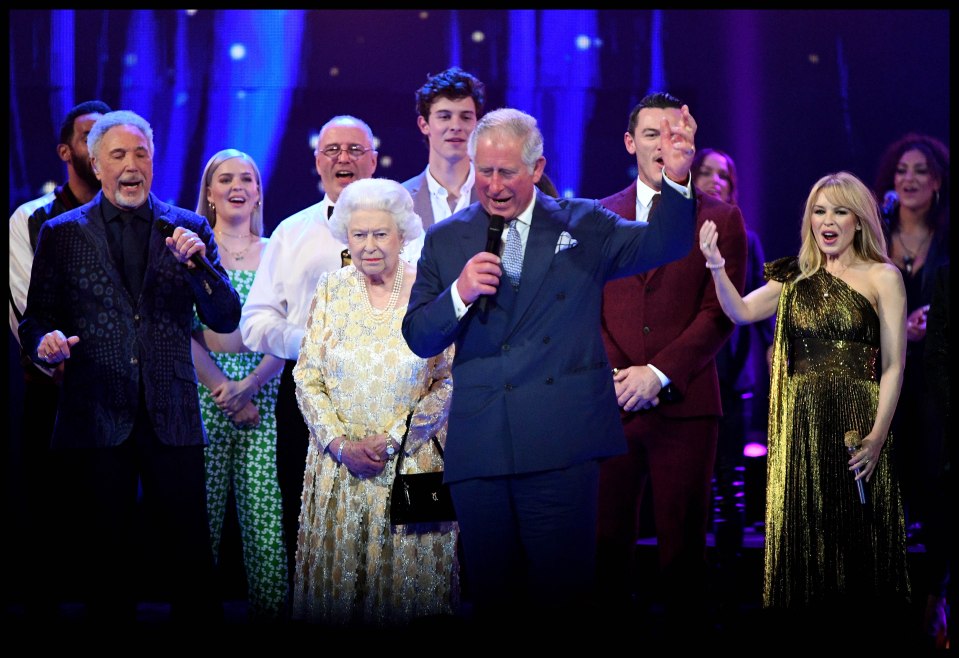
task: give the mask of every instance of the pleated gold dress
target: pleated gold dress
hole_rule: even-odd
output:
[[[887,439],[871,481],[866,486],[868,503],[861,505],[844,441],[845,432],[856,429],[864,437],[871,430],[877,410],[881,364],[879,317],[869,301],[838,278],[823,270],[796,283],[799,271],[797,258],[785,258],[766,265],[766,278],[784,282],[778,307],[770,392],[764,587],[764,606],[774,608],[798,608],[845,599],[867,600],[879,597],[908,597],[904,521],[897,480],[891,469],[892,435]]]

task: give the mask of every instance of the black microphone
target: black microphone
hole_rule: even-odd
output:
[[[899,202],[898,194],[892,190],[890,190],[885,193],[881,207],[881,211],[884,218],[890,218],[895,210]]]
[[[485,251],[499,256],[501,242],[501,238],[505,222],[504,217],[497,215],[490,215]],[[486,324],[488,309],[488,295],[483,295],[479,301],[479,311],[481,315],[480,319],[482,323]]]
[[[218,278],[221,276],[213,267],[206,258],[199,253],[195,253],[189,258],[193,263],[207,271],[212,276]],[[162,218],[157,218],[155,222],[158,229],[163,236],[172,238],[177,227],[168,221]]]
[[[862,444],[860,434],[857,430],[850,430],[845,433],[844,438],[844,443],[847,449],[847,452],[851,455],[861,448]],[[863,479],[858,479],[856,482],[859,499],[862,505],[867,504],[867,497]],[[854,469],[854,474],[858,476],[860,470],[858,467]]]

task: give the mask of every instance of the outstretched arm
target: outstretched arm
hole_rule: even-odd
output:
[[[771,317],[776,311],[783,284],[772,279],[761,287],[748,294],[745,298],[741,296],[725,271],[725,262],[718,248],[718,233],[715,223],[707,219],[700,231],[700,248],[706,260],[706,265],[711,271],[718,299],[725,314],[738,325],[750,324]]]

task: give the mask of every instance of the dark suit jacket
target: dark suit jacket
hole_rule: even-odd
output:
[[[726,271],[741,293],[744,284],[746,257],[746,240],[744,223],[739,209],[696,191],[697,208],[695,228],[676,226],[671,229],[688,231],[694,242],[682,258],[661,267],[607,284],[603,293],[602,334],[612,366],[620,368],[651,363],[668,376],[680,399],[673,402],[661,402],[656,412],[668,417],[719,416],[722,412],[714,358],[732,331],[733,325],[723,312],[716,296],[714,284],[698,245],[699,230],[705,220],[710,219],[717,223],[720,251],[726,262]],[[636,219],[636,180],[624,190],[599,202],[603,205],[629,219]],[[627,424],[641,421],[643,413],[628,414]]]
[[[404,182],[403,185],[409,192],[413,199],[414,205],[414,211],[421,217],[424,230],[435,223],[430,192],[426,177],[426,171]],[[470,193],[470,203],[475,203],[478,199],[475,184]]]
[[[518,294],[505,281],[490,301],[487,324],[480,323],[477,303],[457,322],[450,289],[468,259],[485,248],[489,218],[478,203],[429,228],[403,327],[403,335],[413,351],[424,358],[434,355],[455,341],[454,386],[445,456],[446,480],[451,482],[470,478],[518,474],[568,467],[577,463],[624,452],[625,444],[614,395],[609,365],[599,331],[602,287],[609,280],[664,264],[688,252],[693,238],[694,203],[669,187],[648,227],[629,222],[603,209],[597,201],[552,198],[537,192]],[[575,247],[556,252],[562,231],[578,242]]]
[[[65,365],[63,385],[52,442],[54,447],[107,447],[121,444],[131,432],[137,412],[141,371],[147,410],[160,442],[170,445],[203,445],[206,440],[199,412],[196,375],[192,360],[190,340],[194,303],[203,322],[217,332],[229,333],[237,327],[242,306],[221,265],[208,221],[194,213],[162,202],[151,194],[154,216],[196,232],[206,242],[208,259],[221,276],[215,277],[198,267],[192,270],[177,261],[165,246],[164,237],[155,227],[151,230],[144,281],[139,299],[133,300],[111,255],[101,208],[101,193],[87,204],[43,224],[32,271],[27,307],[19,332],[24,349],[40,364],[36,351],[43,336],[53,330],[80,337]]]

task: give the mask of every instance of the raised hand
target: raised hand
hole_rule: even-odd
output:
[[[660,128],[661,149],[663,156],[666,175],[673,181],[679,184],[686,184],[689,180],[689,174],[695,152],[695,135],[697,128],[696,122],[689,112],[688,105],[683,105],[680,111],[678,123],[671,124],[669,118],[671,113],[666,113],[661,121]]]

